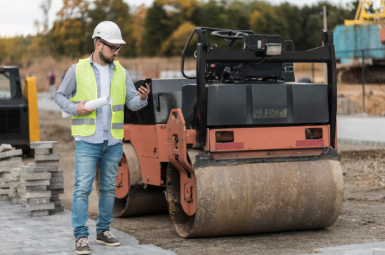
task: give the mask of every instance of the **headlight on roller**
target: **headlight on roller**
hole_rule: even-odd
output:
[[[266,43],[266,55],[269,56],[277,55],[281,55],[282,51],[282,44],[278,43]]]

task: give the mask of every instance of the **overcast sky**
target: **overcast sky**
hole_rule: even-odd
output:
[[[39,6],[43,0],[0,0],[0,36],[10,36],[19,35],[36,34],[36,29],[33,24],[35,20],[42,21],[42,12]],[[50,12],[49,23],[52,24],[52,22],[55,18],[56,14],[62,6],[62,0],[52,0],[52,6]],[[123,0],[131,5],[129,6],[144,4],[148,6],[152,4],[153,0]],[[288,2],[300,5],[317,3],[319,0],[286,0]],[[350,0],[328,0],[335,4],[345,4],[352,1]],[[270,0],[270,2],[277,3],[284,2],[285,0]]]

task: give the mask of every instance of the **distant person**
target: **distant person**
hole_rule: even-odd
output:
[[[56,77],[53,70],[50,70],[52,71],[48,74],[47,78],[49,83],[49,95],[52,100],[55,96],[55,81]]]
[[[119,164],[123,154],[122,140],[124,136],[124,108],[125,104],[131,111],[137,111],[147,105],[147,97],[150,91],[148,84],[140,87],[137,91],[128,72],[118,61],[114,61],[125,42],[122,38],[120,29],[114,22],[105,21],[97,24],[92,37],[94,41],[94,51],[89,58],[79,60],[77,64],[72,65],[66,74],[55,96],[55,101],[62,110],[72,115],[72,125],[71,130],[76,142],[75,153],[75,186],[72,203],[72,224],[74,229],[75,245],[75,253],[80,254],[90,254],[91,252],[88,240],[89,233],[86,224],[88,217],[88,198],[92,190],[97,163],[99,178],[99,212],[96,227],[96,242],[111,246],[119,246],[120,242],[110,233],[110,223],[113,219],[112,214],[115,198],[115,187]],[[95,110],[85,107],[85,102],[109,95],[112,99],[112,107],[108,105]]]

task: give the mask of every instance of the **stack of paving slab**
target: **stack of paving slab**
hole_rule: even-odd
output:
[[[54,204],[50,202],[51,192],[46,188],[50,183],[51,173],[48,172],[43,168],[35,166],[33,162],[25,166],[20,167],[20,177],[19,192],[21,196],[20,200],[25,204],[30,211],[32,216],[42,216],[49,215],[49,210],[54,209]]]
[[[57,153],[53,153],[53,148],[59,143],[55,141],[45,141],[43,142],[37,142],[31,143],[31,148],[35,150],[35,166],[40,167],[44,169],[51,174],[50,183],[47,187],[47,190],[51,192],[50,202],[54,203],[54,208],[50,210],[50,214],[57,212],[64,212],[64,205],[63,207],[59,198],[59,194],[64,194],[64,185],[63,172],[59,170],[59,161],[60,155]]]
[[[20,184],[19,188],[21,196],[21,199],[26,206],[31,212],[31,216],[45,216],[57,212],[64,211],[64,209],[59,198],[59,194],[64,194],[63,175],[61,171],[58,171],[59,159],[59,154],[53,153],[53,147],[58,143],[54,141],[45,141],[43,142],[35,142],[31,143],[31,148],[35,150],[35,159],[34,163],[31,163],[26,166],[21,167],[20,172]]]
[[[18,185],[20,178],[20,168],[23,164],[21,154],[22,156],[22,150],[20,149],[17,150],[8,144],[1,144],[0,147],[0,199],[4,201],[11,201],[18,204],[18,196],[19,198],[18,189]]]

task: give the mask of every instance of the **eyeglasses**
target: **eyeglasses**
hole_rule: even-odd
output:
[[[110,45],[101,40],[100,41],[100,42],[109,47],[112,53],[113,52],[114,52],[121,49],[123,46],[122,45],[117,47],[115,46]]]

